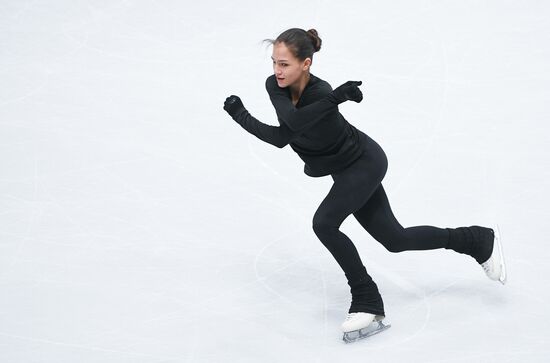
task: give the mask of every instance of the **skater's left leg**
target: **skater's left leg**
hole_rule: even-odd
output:
[[[353,213],[358,222],[379,242],[388,250],[392,252],[399,252],[409,250],[425,250],[443,248],[447,247],[449,240],[449,232],[447,229],[424,225],[404,228],[397,220],[392,211],[385,191],[381,183],[371,197],[363,207]]]
[[[386,193],[381,183],[362,208],[353,213],[358,222],[379,242],[387,249],[392,252],[400,252],[410,250],[426,250],[442,248],[449,249],[471,256],[480,264],[488,259],[493,249],[493,229],[479,226],[451,228],[441,228],[425,225],[404,228],[397,220],[392,211]]]

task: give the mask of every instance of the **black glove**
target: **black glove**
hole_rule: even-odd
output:
[[[232,96],[227,97],[224,103],[224,105],[223,109],[226,110],[231,117],[234,118],[237,113],[242,109],[244,109],[244,105],[239,97],[235,95],[230,95]]]
[[[354,101],[358,103],[363,99],[363,95],[361,91],[358,87],[362,84],[362,81],[347,81],[347,82],[338,87],[331,92],[332,96],[336,103],[342,103],[348,100]]]

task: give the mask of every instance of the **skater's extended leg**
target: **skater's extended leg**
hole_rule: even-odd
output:
[[[371,236],[383,245],[387,249],[392,252],[399,252],[409,250],[424,250],[442,248],[446,248],[449,240],[449,232],[447,229],[424,225],[405,228],[397,221],[392,211],[386,193],[381,183],[371,197],[360,209],[353,213],[358,222],[368,231]]]
[[[392,211],[386,193],[381,183],[369,200],[365,204],[365,205],[354,213],[355,218],[369,233],[374,238],[382,244],[391,252],[398,252],[410,250],[425,250],[442,248],[449,249],[471,256],[480,264],[488,259],[493,249],[493,233],[491,228],[476,226],[452,228],[441,228],[425,225],[404,228],[396,219]]]

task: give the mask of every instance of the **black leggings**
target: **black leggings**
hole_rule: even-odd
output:
[[[380,145],[367,135],[358,130],[363,138],[364,151],[360,158],[342,171],[331,175],[334,182],[329,192],[318,208],[313,218],[313,231],[334,257],[344,272],[351,288],[352,300],[349,312],[366,312],[385,316],[383,302],[376,284],[367,272],[353,243],[339,228],[345,219],[352,214],[366,231],[392,253],[410,250],[425,250],[445,248],[473,256],[480,264],[490,256],[493,241],[491,228],[477,226],[453,228],[440,228],[426,225],[405,228],[396,220],[381,182],[386,173],[388,165],[387,157]]]

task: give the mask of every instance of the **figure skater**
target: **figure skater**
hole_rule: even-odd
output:
[[[304,162],[304,173],[311,177],[331,176],[334,183],[314,214],[312,224],[314,233],[333,256],[344,272],[352,295],[350,308],[342,326],[344,342],[350,342],[379,332],[390,326],[382,323],[385,316],[383,301],[376,284],[368,273],[353,242],[338,228],[351,213],[366,231],[390,252],[414,250],[448,249],[471,256],[480,264],[489,278],[504,284],[506,280],[504,261],[498,229],[476,226],[452,228],[441,228],[425,225],[404,228],[394,217],[384,189],[381,183],[387,171],[388,163],[385,153],[378,143],[348,122],[339,111],[338,105],[346,101],[362,102],[363,95],[360,89],[361,81],[348,81],[333,90],[330,84],[310,72],[314,52],[320,51],[321,41],[315,29],[305,30],[298,28],[292,28],[283,32],[275,39],[263,39],[272,45],[273,74],[267,77],[265,86],[277,115],[280,126],[272,126],[260,122],[249,113],[238,96],[232,95],[225,100],[223,109],[247,131],[260,139],[279,148],[289,145]]]

